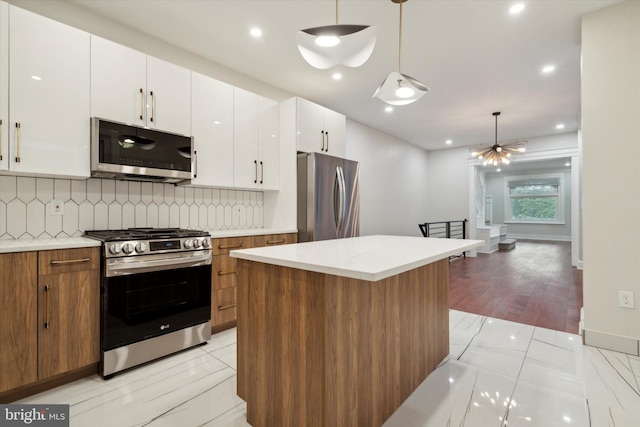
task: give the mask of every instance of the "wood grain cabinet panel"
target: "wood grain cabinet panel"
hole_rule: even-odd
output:
[[[217,290],[237,286],[237,263],[236,258],[233,258],[228,255],[219,255],[212,258],[212,293]]]
[[[261,235],[253,236],[253,247],[258,247],[271,246],[284,244],[297,243],[297,233],[282,233],[284,234]]]
[[[212,294],[212,325],[214,326],[232,322],[236,320],[237,316],[237,310],[236,287],[232,287],[214,291]]]
[[[37,380],[37,326],[36,322],[37,300],[36,286],[37,280],[37,252],[24,252],[18,253],[0,254],[0,393]]]
[[[231,250],[238,249],[246,249],[251,247],[252,243],[252,239],[249,235],[249,237],[240,237],[218,238],[212,239],[212,251],[213,255],[221,255],[228,254]]]
[[[99,362],[99,338],[100,248],[82,248],[39,252],[38,307],[38,377],[42,379],[88,365]]]

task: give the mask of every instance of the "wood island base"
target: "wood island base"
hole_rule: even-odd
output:
[[[449,265],[447,258],[377,281],[363,280],[238,259],[238,375],[237,394],[247,402],[247,422],[255,427],[320,427],[381,426],[449,353],[449,330],[448,299]]]

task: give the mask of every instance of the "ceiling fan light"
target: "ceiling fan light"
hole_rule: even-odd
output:
[[[327,69],[338,65],[342,65],[354,68],[362,65],[368,60],[372,53],[375,45],[377,33],[376,27],[363,25],[331,25],[306,29],[298,31],[296,35],[298,50],[307,63],[318,69]]]
[[[409,76],[393,71],[387,77],[377,89],[373,96],[388,104],[397,106],[406,105],[416,101],[426,93],[429,89],[429,88],[417,80]],[[413,94],[406,96],[408,92],[397,94],[400,89],[406,89],[413,90]],[[401,81],[401,87],[398,87],[398,81]]]
[[[496,149],[497,152],[502,152],[502,147],[498,145]]]

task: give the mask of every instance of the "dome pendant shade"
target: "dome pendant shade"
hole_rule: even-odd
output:
[[[343,65],[354,68],[362,65],[369,59],[375,46],[377,31],[375,27],[363,25],[331,25],[327,26],[315,27],[298,31],[296,37],[299,51],[304,59],[312,66],[319,69],[327,69],[337,65]]]
[[[377,89],[373,96],[388,104],[396,106],[406,105],[416,101],[430,89],[419,81],[409,76],[393,71],[388,76]]]

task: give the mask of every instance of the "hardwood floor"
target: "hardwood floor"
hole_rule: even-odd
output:
[[[571,333],[578,333],[579,316],[582,305],[582,271],[571,266],[571,242],[532,241],[518,240],[515,249],[508,251],[498,251],[491,254],[478,254],[477,258],[459,258],[450,262],[450,308],[463,311]]]

